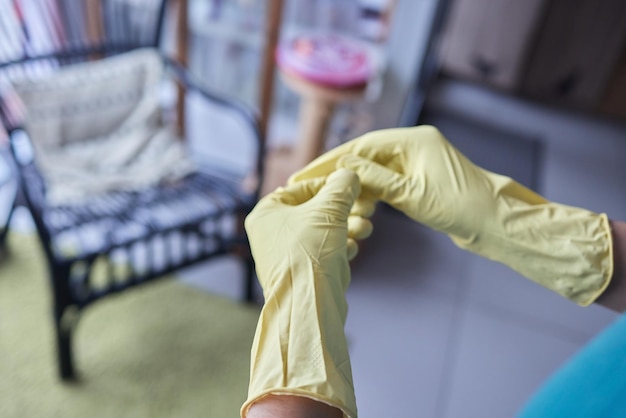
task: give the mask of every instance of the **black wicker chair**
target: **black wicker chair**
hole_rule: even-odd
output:
[[[52,51],[42,54],[25,54],[0,63],[0,72],[6,80],[31,71],[34,65],[52,63],[59,68],[78,63],[102,59],[140,48],[154,48],[162,57],[168,74],[184,87],[185,96],[201,97],[205,103],[239,120],[239,127],[246,130],[256,152],[250,173],[234,173],[222,166],[214,167],[205,166],[179,181],[132,191],[113,191],[78,205],[51,205],[46,198],[47,182],[30,143],[33,139],[22,123],[17,123],[0,110],[2,121],[7,129],[19,177],[20,191],[33,219],[48,265],[52,294],[59,372],[63,381],[77,377],[72,354],[72,334],[81,310],[106,297],[142,285],[193,264],[226,254],[236,254],[245,264],[244,300],[253,300],[254,269],[242,221],[257,201],[261,184],[264,143],[255,112],[243,104],[207,91],[181,66],[164,55],[160,46],[163,23],[166,18],[167,2],[154,1],[153,15],[148,19],[147,10],[142,10],[144,28],[131,27],[138,19],[119,20],[116,25],[127,25],[125,33],[132,36],[122,39],[106,32],[108,26],[96,41],[68,42]],[[98,231],[96,242],[83,243],[69,251],[59,242],[73,232],[79,237],[93,230]],[[206,136],[212,133],[211,126],[206,126]],[[102,0],[103,11],[108,0]]]

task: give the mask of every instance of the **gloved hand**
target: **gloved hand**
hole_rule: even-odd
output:
[[[358,179],[354,173],[345,169],[334,172],[326,179],[317,179],[296,183],[278,189],[261,200],[247,218],[245,223],[259,280],[263,288],[265,303],[260,316],[252,348],[250,380],[248,398],[240,413],[244,418],[250,406],[264,396],[271,394],[294,395],[308,397],[341,409],[346,417],[356,417],[356,406],[350,362],[344,330],[347,311],[345,293],[350,281],[350,270],[348,260],[348,219],[350,211],[360,191]]]
[[[359,174],[365,198],[383,200],[419,222],[449,235],[458,246],[490,259],[504,263],[525,276],[583,306],[592,303],[607,287],[613,272],[612,249],[610,229],[606,215],[550,202],[510,178],[487,171],[475,165],[451,145],[436,128],[429,126],[383,130],[369,133],[329,151],[290,178],[290,182],[326,175],[339,167],[349,168]]]

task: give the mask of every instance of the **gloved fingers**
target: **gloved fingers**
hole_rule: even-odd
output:
[[[312,178],[286,185],[286,186],[278,188],[268,195],[267,198],[273,201],[293,206],[301,204],[309,200],[317,194],[328,180],[323,177],[318,177],[316,178]]]
[[[262,217],[269,215],[282,205],[294,206],[299,205],[311,199],[322,187],[325,184],[326,178],[316,178],[306,180],[283,187],[279,187],[261,199],[246,218],[244,223],[246,231],[250,233],[251,229],[255,224],[258,228],[260,224],[257,220]]]
[[[420,137],[432,135],[432,127],[420,126],[421,127],[387,129],[369,132],[330,150],[320,156],[289,178],[288,183],[300,181],[311,178],[325,176],[334,171],[340,158],[346,155],[357,155],[386,166],[397,164],[401,161],[398,157],[407,152],[407,144]]]
[[[355,239],[349,238],[347,240],[347,260],[351,260],[355,258],[359,251],[358,244]]]
[[[347,169],[340,169],[333,172],[327,177],[326,182],[316,195],[311,201],[323,208],[341,215],[343,221],[346,220],[353,205],[360,193],[361,188],[358,176],[353,172]]]
[[[352,140],[335,148],[323,154],[308,164],[303,168],[289,177],[287,184],[290,184],[304,180],[317,177],[327,176],[337,169],[337,161],[341,156],[350,154],[353,147]]]
[[[402,202],[403,195],[406,191],[406,186],[407,180],[403,175],[367,159],[352,155],[348,155],[340,158],[338,165],[349,169],[355,172],[359,177],[362,187],[363,195],[393,204],[397,202]]]
[[[367,198],[360,196],[355,202],[350,212],[350,216],[351,215],[369,218],[373,215],[376,209],[376,200]]]
[[[294,174],[288,180],[288,184],[316,177],[326,176],[333,172],[338,168],[337,163],[342,156],[355,154],[372,159],[379,160],[379,158],[386,159],[381,155],[393,152],[393,148],[379,143],[382,138],[389,138],[385,131],[375,131],[363,135],[338,146],[321,155]]]
[[[350,215],[347,222],[348,226],[348,237],[357,240],[361,240],[369,237],[373,230],[373,226],[370,220],[366,218],[359,216]]]

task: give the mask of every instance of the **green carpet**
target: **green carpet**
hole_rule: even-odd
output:
[[[0,260],[0,418],[25,417],[31,418],[50,417],[74,418],[98,417],[207,417],[225,418],[238,416],[239,407],[245,399],[249,369],[249,352],[259,311],[255,308],[190,288],[173,280],[164,280],[97,303],[84,312],[75,332],[75,357],[80,376],[79,383],[63,384],[57,379],[50,312],[50,292],[41,252],[35,238],[12,234],[9,241],[10,255]]]

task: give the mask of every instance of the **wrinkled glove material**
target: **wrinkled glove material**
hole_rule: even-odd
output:
[[[610,226],[607,216],[584,209],[551,202],[508,177],[485,170],[475,165],[462,154],[432,125],[371,132],[338,147],[321,156],[291,178],[290,182],[326,175],[339,167],[346,167],[357,173],[363,187],[363,198],[385,201],[416,221],[449,235],[457,246],[506,265],[528,278],[583,306],[589,305],[606,289],[613,273],[612,246]]]
[[[293,395],[307,397],[340,408],[346,417],[357,417],[357,412],[351,368],[344,328],[348,309],[345,294],[350,281],[350,271],[347,254],[348,230],[348,217],[360,190],[357,175],[347,170],[340,170],[328,177],[326,181],[319,179],[294,184],[278,189],[261,200],[246,219],[246,226],[259,280],[265,297],[265,303],[260,315],[251,353],[251,368],[248,398],[240,411],[243,418],[253,404],[268,395]]]

